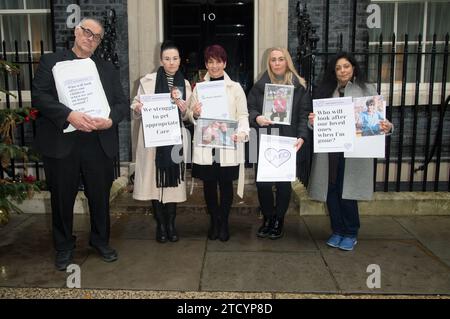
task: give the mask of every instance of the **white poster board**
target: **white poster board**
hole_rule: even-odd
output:
[[[382,96],[367,96],[369,97],[354,98],[356,138],[353,152],[344,152],[344,158],[385,158],[385,136],[378,123],[386,118],[386,102]]]
[[[274,135],[260,135],[260,142],[257,177],[257,182],[291,182],[296,180],[296,151],[295,144],[297,140],[296,138],[286,137]]]
[[[230,119],[228,104],[225,87],[225,81],[221,80],[219,81],[207,81],[199,83],[196,85],[198,97],[199,102],[202,103],[202,111],[201,116],[202,118],[217,119]]]
[[[146,148],[163,146],[176,145],[182,144],[180,122],[179,120],[178,107],[171,103],[171,98],[169,93],[162,93],[164,94],[141,95],[140,100],[143,105],[142,110],[142,121],[144,137],[144,144]]]
[[[351,97],[344,97],[342,98],[334,98],[313,100],[313,112],[315,113],[314,126],[314,153],[352,152],[354,148],[355,138],[355,119],[353,101]]]
[[[89,58],[85,59],[79,59],[68,61],[59,62],[54,66],[52,70],[58,95],[59,101],[74,111],[81,112],[93,117],[103,118],[107,119],[109,117],[110,107],[103,88],[95,63]],[[71,125],[63,131],[66,133],[77,130]]]

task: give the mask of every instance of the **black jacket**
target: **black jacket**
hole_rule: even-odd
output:
[[[312,110],[312,105],[310,96],[303,86],[301,86],[295,78],[296,82],[295,85],[291,121],[291,125],[278,125],[278,124],[269,126],[269,128],[278,128],[281,136],[302,138],[306,141],[310,140],[309,131],[307,127],[308,115]],[[263,110],[265,85],[267,83],[271,83],[270,79],[267,72],[265,72],[261,79],[256,83],[250,91],[247,99],[250,125],[258,130],[261,128],[256,122],[256,118],[261,115]]]
[[[53,158],[64,158],[70,153],[79,132],[63,133],[63,129],[67,128],[68,125],[67,118],[72,110],[59,102],[52,72],[52,69],[57,62],[78,59],[71,49],[65,51],[43,55],[33,80],[32,89],[32,105],[40,112],[36,121],[36,130],[35,147],[38,152],[45,156]],[[90,133],[98,135],[100,142],[105,153],[108,157],[112,158],[118,153],[118,146],[117,125],[129,112],[128,100],[125,96],[121,85],[119,72],[112,64],[94,56],[90,58],[95,62],[111,111],[109,116],[114,123],[110,129]]]

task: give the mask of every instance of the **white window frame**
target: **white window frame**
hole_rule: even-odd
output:
[[[424,4],[424,19],[422,29],[422,53],[426,53],[426,45],[432,45],[433,41],[427,40],[428,7],[428,4],[432,2],[449,2],[445,0],[429,0],[425,1],[415,0],[370,0],[374,3],[394,3],[394,19],[393,32],[396,36],[396,48],[403,43],[397,41],[398,13],[398,3],[420,3]],[[429,88],[430,84],[425,77],[426,55],[422,55],[421,72],[421,76],[419,88],[419,104],[423,104],[425,105],[429,103]],[[416,83],[406,83],[406,105],[414,104],[415,90]],[[434,82],[433,99],[433,104],[440,104],[442,83],[440,82]],[[402,85],[401,83],[397,83],[394,81],[394,94],[393,105],[400,105]],[[381,85],[381,94],[387,99],[389,99],[390,83],[382,82]],[[450,77],[446,83],[446,96],[450,94]],[[369,47],[379,45],[379,41],[369,42]],[[391,45],[393,41],[383,41],[382,46]],[[408,41],[408,44],[418,45],[418,41]],[[436,45],[445,44],[445,41],[436,41]],[[394,69],[394,78],[395,80],[395,68]],[[397,54],[394,58],[397,59]]]
[[[26,15],[28,22],[28,34],[27,38],[30,42],[30,46],[31,54],[37,54],[41,52],[40,48],[33,48],[33,44],[31,20],[32,15],[51,15],[51,9],[27,9],[27,0],[20,0],[24,2],[23,3],[23,9],[0,9],[0,29],[1,38],[5,39],[3,23],[3,16],[6,15],[10,16],[13,15]],[[23,102],[31,102],[31,92],[28,90],[22,90],[22,98]],[[5,102],[5,94],[1,93],[0,96],[1,101],[0,104],[0,108]],[[11,96],[10,99],[11,103],[15,103],[19,100]],[[0,56],[3,57],[3,49],[0,43]],[[28,51],[18,51],[19,54],[28,54]],[[15,54],[15,51],[7,51],[6,54]],[[10,91],[17,96],[18,91]],[[44,51],[44,54],[54,52],[52,51]]]

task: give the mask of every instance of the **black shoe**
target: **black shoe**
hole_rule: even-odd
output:
[[[156,232],[156,241],[160,243],[166,243],[168,240],[167,230],[164,223],[157,223]]]
[[[73,250],[66,250],[64,251],[57,251],[56,253],[55,264],[56,268],[60,271],[65,271],[70,264],[72,263],[73,257]]]
[[[156,200],[152,200],[152,202],[154,217],[156,221],[157,225],[156,226],[156,241],[160,243],[166,243],[168,240],[166,220],[166,216],[164,206],[162,203]]]
[[[174,225],[169,224],[167,229],[167,233],[168,239],[170,242],[176,242],[180,239],[179,238],[176,228],[175,229]]]
[[[269,235],[273,226],[275,219],[273,218],[268,218],[264,217],[263,223],[261,227],[259,228],[257,233],[257,237],[263,238],[267,238]]]
[[[174,203],[168,203],[170,204],[166,204],[167,222],[167,236],[169,241],[172,242],[176,242],[180,239],[179,238],[177,231],[175,227],[176,209],[176,204]]]
[[[108,262],[113,262],[117,260],[118,259],[118,255],[116,251],[114,249],[107,245],[103,246],[95,246],[91,244],[89,245],[96,250],[98,254],[102,257],[103,261]]]
[[[219,240],[223,242],[224,242],[228,241],[230,237],[229,232],[229,226],[228,222],[229,212],[226,212],[222,211],[220,216],[219,235]]]
[[[282,218],[278,218],[278,216],[275,220],[275,221],[268,237],[271,239],[275,240],[281,238],[283,235],[283,229],[284,219]]]
[[[219,220],[218,213],[214,211],[210,211],[212,212],[209,212],[210,218],[210,225],[208,231],[208,238],[211,240],[217,240],[219,237],[219,231],[220,225]]]

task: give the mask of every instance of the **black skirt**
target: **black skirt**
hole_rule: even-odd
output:
[[[221,167],[219,163],[214,163],[211,165],[203,165],[193,164],[192,171],[192,177],[200,179],[204,181],[233,181],[238,179],[239,175],[239,166],[233,166]]]

